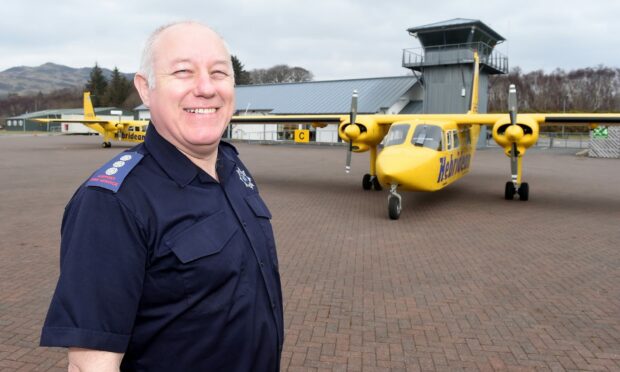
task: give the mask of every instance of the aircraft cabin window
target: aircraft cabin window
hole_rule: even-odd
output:
[[[439,151],[443,150],[442,149],[442,130],[439,126],[423,124],[419,124],[415,129],[413,136],[411,141],[414,146],[424,147]]]
[[[392,125],[390,128],[385,140],[385,147],[394,145],[398,145],[404,143],[406,137],[410,127],[410,124],[400,124],[398,125]]]
[[[454,130],[452,133],[453,133],[454,141],[453,139],[454,148],[458,148],[459,146],[459,140],[458,131]]]
[[[446,133],[447,147],[446,149],[448,150],[452,150],[453,148],[452,136],[452,132],[451,131],[447,131]]]
[[[463,134],[465,141],[466,146],[471,144],[471,140],[470,131],[469,129],[465,129],[463,130]]]

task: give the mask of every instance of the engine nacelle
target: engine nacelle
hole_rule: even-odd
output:
[[[380,125],[370,116],[358,116],[354,124],[346,122],[341,124],[338,129],[338,133],[341,139],[346,142],[352,142],[354,152],[363,152],[368,150],[372,146],[377,146],[383,139],[387,133],[389,126],[384,125]]]
[[[504,148],[504,151],[507,156],[511,156],[512,144],[516,144],[517,150],[517,156],[522,156],[526,150],[537,142],[539,135],[539,126],[537,122],[531,118],[527,117],[517,117],[517,123],[513,126],[508,119],[503,119],[496,122],[493,127],[493,138],[498,145]]]

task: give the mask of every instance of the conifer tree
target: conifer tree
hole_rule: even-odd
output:
[[[246,85],[251,83],[251,80],[249,72],[245,71],[244,66],[236,56],[232,55],[231,58],[234,71],[235,75],[235,85]]]
[[[85,90],[91,92],[91,98],[92,102],[95,107],[100,107],[104,102],[104,97],[108,83],[105,77],[101,68],[96,64],[91,70],[89,79],[85,86]]]
[[[119,71],[117,67],[115,67],[112,73],[111,79],[107,87],[104,97],[104,101],[105,105],[110,106],[120,107],[130,94],[130,85],[128,81]]]

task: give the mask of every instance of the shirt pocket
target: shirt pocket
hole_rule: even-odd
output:
[[[245,197],[246,202],[250,207],[257,219],[266,239],[269,252],[275,269],[278,271],[278,261],[275,246],[275,240],[271,222],[272,215],[260,196],[261,195],[257,194],[251,194]]]
[[[163,242],[179,260],[173,270],[179,272],[183,279],[187,298],[190,309],[202,313],[209,313],[227,309],[235,299],[242,295],[241,278],[244,273],[246,261],[242,244],[239,244],[237,232],[239,228],[238,224],[234,218],[221,211],[201,220],[170,239]]]

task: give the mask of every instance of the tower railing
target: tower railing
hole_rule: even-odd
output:
[[[415,48],[403,49],[402,62],[402,66],[406,68],[418,69],[427,66],[431,66],[469,63],[473,62],[473,57],[474,51],[478,52],[481,64],[486,65],[495,70],[494,73],[508,73],[508,58],[495,50],[487,44],[482,42],[473,42],[475,43],[455,44],[445,45],[422,48]]]

